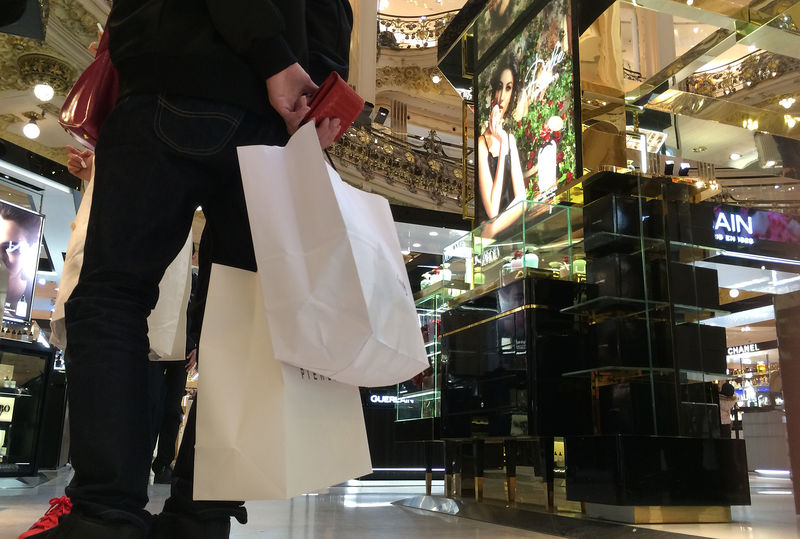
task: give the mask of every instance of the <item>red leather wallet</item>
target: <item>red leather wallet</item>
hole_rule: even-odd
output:
[[[332,72],[322,84],[314,95],[309,105],[311,109],[304,119],[304,123],[312,118],[319,122],[327,118],[339,118],[341,122],[341,128],[334,140],[338,140],[353,123],[363,109],[365,102],[336,72]]]

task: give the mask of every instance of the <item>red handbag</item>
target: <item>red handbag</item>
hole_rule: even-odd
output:
[[[318,123],[327,118],[339,118],[341,122],[341,128],[334,140],[340,139],[362,111],[365,102],[336,72],[332,72],[320,86],[309,104],[310,110],[303,122],[310,120],[313,116]]]
[[[93,149],[96,145],[101,126],[113,108],[119,94],[120,89],[118,72],[112,64],[108,48],[108,33],[106,29],[100,40],[95,59],[79,77],[66,99],[61,109],[59,123],[82,144]]]

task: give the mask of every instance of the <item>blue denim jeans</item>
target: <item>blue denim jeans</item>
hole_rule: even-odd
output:
[[[282,121],[268,120],[231,105],[175,96],[137,95],[122,98],[104,124],[96,151],[94,195],[86,238],[84,260],[79,282],[66,305],[67,365],[71,447],[74,477],[67,490],[76,510],[99,519],[123,519],[147,527],[150,515],[145,511],[151,454],[152,420],[149,411],[147,317],[157,301],[159,280],[186,240],[197,206],[202,206],[214,245],[213,262],[255,271],[256,267],[236,151],[237,146],[260,144],[284,145],[288,137]],[[184,436],[167,509],[191,513],[202,519],[228,515],[246,518],[241,502],[192,502],[194,424]]]

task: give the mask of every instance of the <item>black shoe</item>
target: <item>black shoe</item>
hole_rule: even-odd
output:
[[[229,539],[231,526],[229,517],[209,519],[202,520],[175,513],[163,512],[155,517],[149,538],[154,539]]]
[[[167,466],[158,470],[154,470],[154,484],[171,484],[172,476],[172,468],[169,466]]]
[[[107,522],[79,515],[73,512],[60,517],[58,525],[32,537],[38,539],[146,539],[147,535],[143,529],[133,524],[119,521]]]

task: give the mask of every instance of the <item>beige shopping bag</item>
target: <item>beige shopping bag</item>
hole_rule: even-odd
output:
[[[197,435],[195,449],[194,495],[196,500],[254,500],[283,499],[324,488],[372,472],[359,389],[275,360],[262,302],[258,273],[213,264],[200,345],[201,366],[198,384]]]

